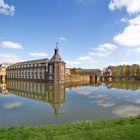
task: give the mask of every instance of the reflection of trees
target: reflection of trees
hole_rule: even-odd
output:
[[[115,82],[110,82],[112,83],[109,82],[107,83],[106,84],[107,88],[114,88],[126,90],[139,90],[140,88],[140,83],[135,83],[131,82],[133,83],[129,83]]]

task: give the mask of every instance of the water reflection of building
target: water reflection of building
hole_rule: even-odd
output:
[[[57,115],[59,112],[60,107],[61,108],[63,102],[64,104],[65,98],[65,89],[64,85],[49,85],[48,87],[48,91],[49,95],[48,98],[49,96],[48,100],[51,106],[53,107],[55,115]]]
[[[9,80],[11,81],[7,81],[7,88],[8,92],[12,93],[13,94],[21,96],[32,99],[38,100],[43,102],[47,102],[53,107],[55,116],[56,115],[60,113],[59,112],[60,108],[65,101],[65,89],[64,85],[57,84],[57,85],[52,84],[48,84],[40,82],[36,82],[20,81],[15,81]]]
[[[0,93],[5,94],[9,93],[8,92],[6,83],[0,83]]]

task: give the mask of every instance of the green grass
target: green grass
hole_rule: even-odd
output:
[[[25,127],[5,128],[1,128],[0,131],[0,140],[140,140],[140,116],[136,117],[132,117],[125,119],[103,120],[105,121],[86,121],[73,123],[67,124],[62,124],[46,126],[32,127]]]

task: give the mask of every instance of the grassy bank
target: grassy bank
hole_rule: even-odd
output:
[[[1,128],[0,131],[0,140],[139,140],[140,138],[140,116],[131,118],[123,119],[107,120],[103,121],[89,121],[73,123],[67,124],[53,125],[47,126],[33,127],[29,127],[9,128]]]

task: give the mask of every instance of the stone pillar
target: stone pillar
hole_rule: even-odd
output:
[[[95,83],[95,75],[91,76],[90,77],[90,83]]]

